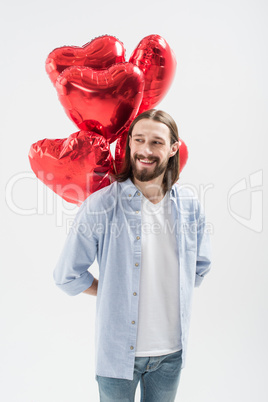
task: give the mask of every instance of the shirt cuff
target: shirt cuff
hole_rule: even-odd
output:
[[[66,293],[71,296],[74,296],[84,291],[89,288],[92,284],[95,277],[88,271],[84,273],[79,277],[74,279],[66,283],[62,284],[56,284],[60,289]]]

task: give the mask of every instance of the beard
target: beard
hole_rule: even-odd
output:
[[[159,158],[151,158],[151,159],[143,157],[142,155],[137,155],[137,154],[132,157],[131,156],[130,161],[134,178],[142,182],[150,181],[159,176],[166,170],[168,165],[169,157],[160,164],[159,163]],[[155,160],[155,165],[154,169],[150,168],[150,166],[138,169],[137,166],[137,159],[142,159]]]

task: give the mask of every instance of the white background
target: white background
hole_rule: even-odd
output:
[[[127,59],[142,38],[153,33],[163,36],[174,50],[178,64],[175,79],[169,92],[158,107],[170,113],[178,123],[179,131],[189,150],[189,160],[181,175],[181,182],[194,186],[204,204],[207,220],[212,229],[213,265],[211,272],[195,294],[186,366],[182,373],[177,401],[188,402],[267,402],[266,382],[267,378],[267,210],[262,209],[267,203],[267,70],[267,2],[263,0],[243,0],[121,1],[22,1],[15,0],[1,7],[1,187],[2,191],[1,204],[1,316],[0,399],[5,402],[75,402],[98,401],[98,390],[94,375],[94,340],[95,298],[84,294],[69,298],[54,285],[52,273],[67,234],[68,226],[76,211],[72,205],[65,203],[35,179],[31,171],[27,156],[31,144],[43,138],[64,138],[78,130],[66,116],[45,70],[45,58],[54,48],[66,45],[81,46],[95,37],[105,34],[114,35],[124,43]],[[244,184],[244,190],[239,192],[236,183]],[[91,272],[98,277],[97,263]]]

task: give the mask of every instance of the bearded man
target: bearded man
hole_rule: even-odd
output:
[[[80,208],[54,272],[56,285],[71,296],[83,293],[96,296],[95,368],[101,402],[134,402],[136,389],[139,382],[142,402],[170,402],[175,400],[180,378],[181,370],[184,366],[194,286],[199,286],[210,269],[210,242],[203,211],[198,200],[189,189],[181,188],[177,183],[179,176],[179,139],[177,126],[172,117],[163,111],[152,109],[141,114],[131,123],[126,144],[125,157],[121,172],[113,176],[115,181],[110,185],[90,195]],[[96,257],[99,267],[99,279],[94,278],[89,269]]]

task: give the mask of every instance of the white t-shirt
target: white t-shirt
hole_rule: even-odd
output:
[[[168,191],[165,196],[159,203],[155,204],[151,203],[145,196],[142,196],[142,202],[141,217],[142,221],[141,246],[141,267],[139,305],[136,352],[136,357],[151,356],[157,356],[172,353],[181,349],[180,332],[179,264],[175,234],[175,228],[171,213],[171,201]]]

